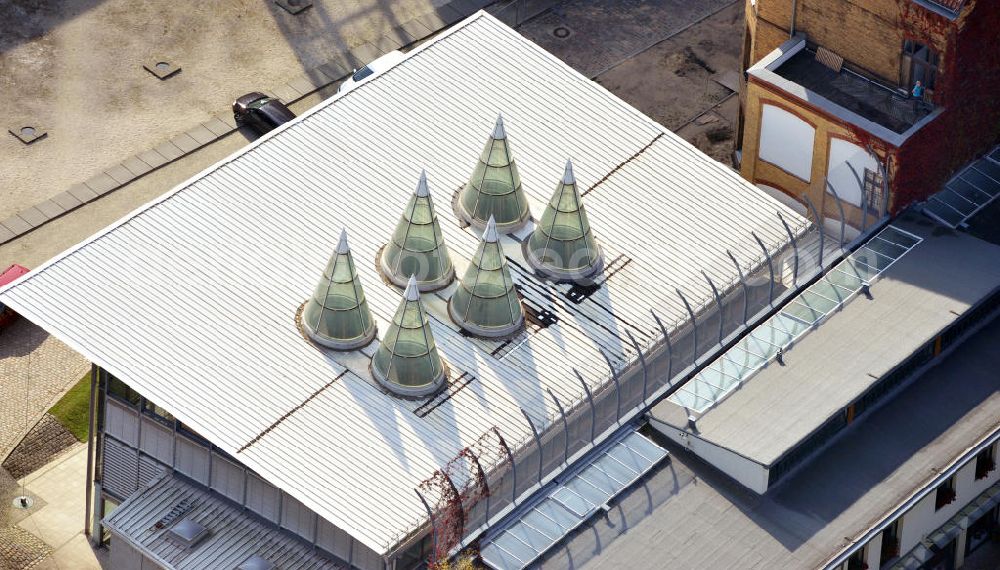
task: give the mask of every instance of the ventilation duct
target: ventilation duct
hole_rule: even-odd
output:
[[[496,220],[496,229],[502,233],[515,232],[524,226],[530,218],[528,204],[524,194],[516,165],[511,155],[502,118],[498,117],[494,130],[484,149],[472,175],[459,197],[457,212],[460,217],[475,227],[482,229],[491,216]]]
[[[601,251],[593,236],[574,176],[571,162],[567,161],[563,177],[551,198],[541,219],[527,242],[526,255],[528,261],[538,271],[554,279],[564,281],[581,281],[597,273],[603,266]]]
[[[495,222],[491,216],[488,222],[480,244],[464,276],[449,303],[449,315],[463,329],[475,335],[492,338],[507,336],[519,330],[524,322],[524,313],[510,274],[507,261],[500,245]]]
[[[320,345],[339,350],[353,350],[368,344],[376,336],[376,326],[368,307],[362,287],[357,275],[348,243],[346,230],[342,230],[339,242],[311,299],[307,302],[302,314],[302,326],[310,338]]]
[[[404,292],[402,301],[372,360],[372,372],[376,379],[389,391],[405,397],[420,397],[434,392],[444,383],[445,377],[443,363],[438,353],[426,312],[420,300],[420,293],[416,279],[411,276]]]
[[[381,255],[380,268],[384,276],[397,286],[405,287],[411,276],[416,276],[419,290],[425,292],[440,289],[448,285],[454,277],[454,269],[447,250],[429,191],[425,172],[422,172],[417,186],[389,242],[384,248]]]

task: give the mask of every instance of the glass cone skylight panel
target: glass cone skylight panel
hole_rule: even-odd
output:
[[[564,174],[551,198],[541,219],[529,239],[527,250],[527,259],[538,270],[554,278],[564,280],[576,280],[588,277],[600,270],[602,266],[601,252],[594,238],[573,172],[571,162],[567,161]]]
[[[487,565],[497,570],[519,570],[528,566],[615,497],[634,483],[667,455],[665,450],[633,430],[591,458],[588,463],[561,484],[550,487],[541,499],[515,519],[507,522],[481,549],[481,556]]]
[[[405,286],[410,276],[416,276],[418,285],[421,291],[433,291],[447,286],[454,277],[454,268],[448,252],[434,208],[426,178],[426,174],[422,172],[418,184],[405,209],[389,242],[382,251],[380,267],[383,273],[390,281],[399,286]]]
[[[524,321],[524,313],[510,274],[507,260],[501,248],[493,217],[488,222],[480,244],[464,276],[449,303],[449,312],[453,320],[461,327],[472,334],[489,337],[498,337],[510,335],[520,329]]]
[[[376,333],[376,328],[357,274],[344,230],[341,234],[337,248],[330,260],[313,295],[306,304],[302,316],[302,324],[309,337],[321,345],[340,350],[351,350],[359,348],[372,341]]]
[[[821,278],[788,302],[779,312],[747,334],[731,348],[672,394],[668,400],[695,412],[702,412],[721,400],[737,386],[773,359],[779,351],[787,348],[810,329],[857,294],[865,283],[870,283],[898,259],[920,242],[920,238],[892,226],[887,226],[864,246],[855,251]]]
[[[420,299],[420,295],[415,278],[411,277],[404,292],[402,301],[372,360],[372,371],[377,380],[390,391],[403,396],[419,397],[436,391],[444,381],[444,367],[438,352],[425,309]]]
[[[510,150],[502,117],[498,117],[495,127],[467,184],[461,193],[459,201],[459,214],[468,222],[480,228],[484,227],[491,216],[495,219],[497,228],[502,233],[512,233],[523,227],[530,217],[528,203],[522,189],[517,167]]]
[[[941,191],[933,195],[924,203],[923,208],[926,213],[941,222],[952,227],[958,227],[1000,195],[1000,147],[997,147],[988,155],[972,163],[949,181]]]

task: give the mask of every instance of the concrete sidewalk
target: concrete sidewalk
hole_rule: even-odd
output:
[[[15,526],[44,541],[52,550],[51,554],[30,568],[34,570],[99,570],[110,567],[106,550],[92,549],[83,533],[85,514],[85,476],[87,456],[87,446],[79,443],[49,464],[28,476],[25,483],[27,494],[36,502],[27,512],[14,510],[9,513]],[[0,559],[0,567],[4,567],[4,560]],[[3,508],[11,508],[6,503]]]

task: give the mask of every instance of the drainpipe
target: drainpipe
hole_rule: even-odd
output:
[[[790,34],[789,38],[794,38],[795,34],[795,27],[797,11],[797,0],[791,0],[791,11]]]

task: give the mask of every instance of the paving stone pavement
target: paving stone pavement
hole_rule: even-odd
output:
[[[20,319],[0,334],[0,461],[4,460],[22,438],[60,397],[90,369],[89,362],[67,346],[25,319]]]
[[[64,451],[78,443],[77,439],[51,414],[45,413],[42,417],[2,463],[2,468],[17,480],[24,477],[49,463]]]
[[[46,557],[52,550],[44,541],[21,528],[14,525],[10,506],[13,499],[19,494],[20,488],[17,483],[7,472],[0,468],[0,570],[26,570],[34,567]]]

